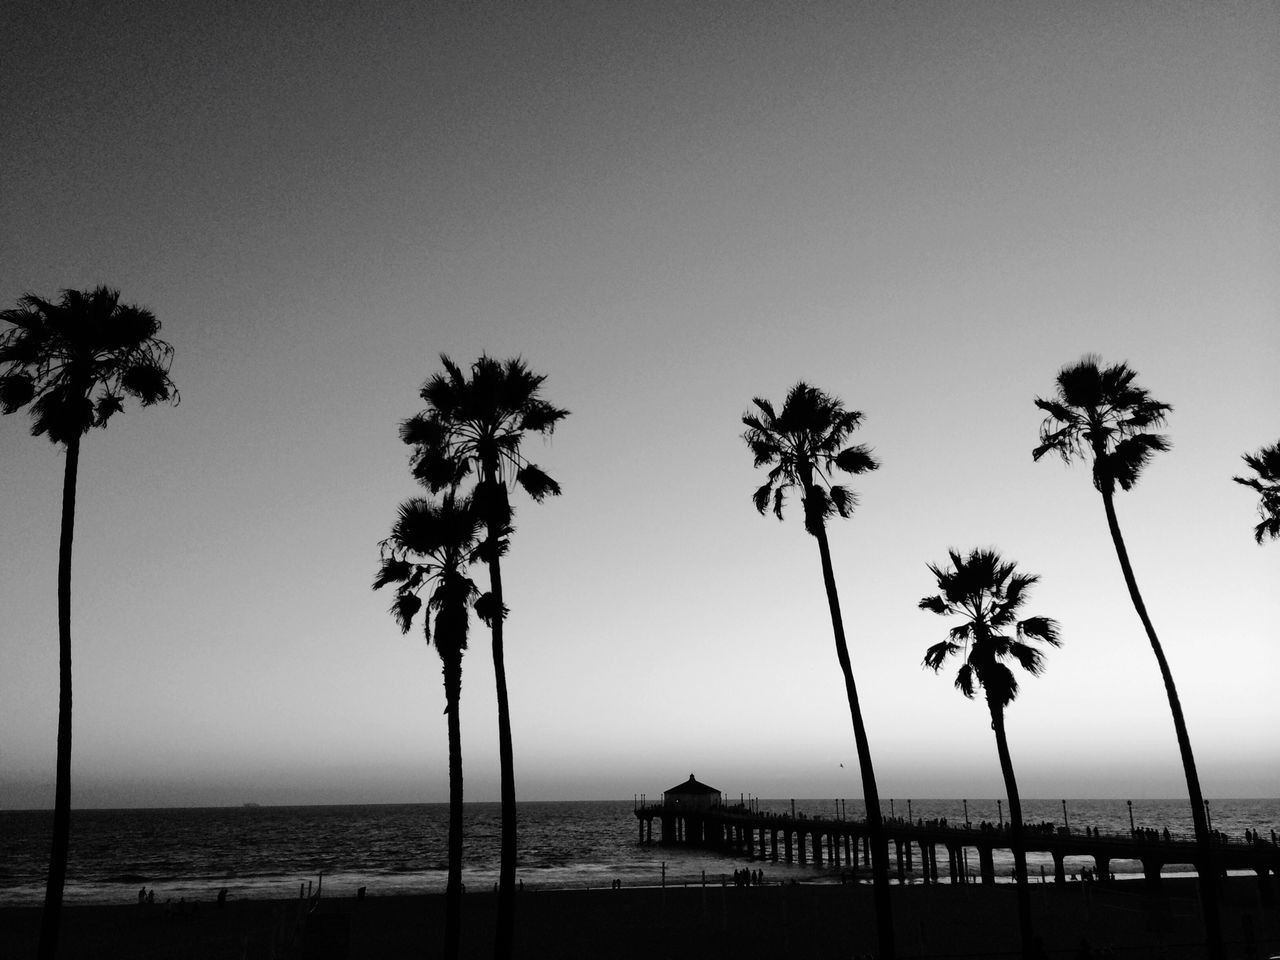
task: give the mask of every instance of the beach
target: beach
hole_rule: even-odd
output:
[[[521,893],[518,898],[516,958],[598,958],[660,960],[677,957],[751,958],[758,957],[853,958],[874,951],[872,892],[869,886],[778,884],[752,889],[713,885],[661,889],[549,890]],[[439,956],[445,898],[435,895],[321,899],[308,915],[303,901],[244,900],[176,909],[162,905],[72,905],[65,907],[60,956],[65,960],[125,958],[191,958],[195,960],[264,960],[271,957],[421,958]],[[1157,896],[1148,895],[1142,882],[1033,884],[1032,901],[1036,928],[1050,957],[1079,958],[1084,942],[1117,958],[1196,958],[1204,955],[1193,879],[1168,879]],[[900,958],[1015,956],[1019,950],[1013,886],[943,885],[894,887],[893,903]],[[1265,957],[1280,950],[1280,907],[1263,901],[1255,878],[1233,876],[1224,886],[1223,916],[1230,957]],[[464,899],[462,956],[491,957],[495,897],[490,891],[468,893]],[[34,907],[0,907],[0,958],[34,957],[40,910]]]

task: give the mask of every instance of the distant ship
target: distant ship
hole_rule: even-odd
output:
[[[251,802],[242,804],[243,808],[260,808],[262,805],[259,803]]]

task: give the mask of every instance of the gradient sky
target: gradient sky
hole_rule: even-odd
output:
[[[867,414],[860,435],[884,465],[856,483],[862,506],[830,531],[835,566],[882,797],[997,796],[1003,792],[986,710],[919,665],[948,624],[916,609],[948,547],[994,546],[1043,578],[1026,610],[1060,619],[1065,643],[1008,713],[1011,748],[1024,796],[1177,797],[1186,791],[1157,666],[1129,603],[1087,468],[1030,458],[1056,370],[1087,352],[1130,363],[1156,398],[1172,404],[1172,447],[1117,504],[1133,561],[1179,686],[1207,797],[1280,797],[1280,544],[1254,545],[1255,498],[1233,482],[1242,455],[1280,436],[1280,7],[1273,3],[312,3],[63,2],[10,4],[0,23],[0,301],[106,282],[157,313],[174,348],[180,407],[129,411],[83,444],[74,565],[74,802],[82,806],[445,800],[447,792],[439,657],[417,635],[402,637],[369,583],[398,502],[416,492],[396,430],[439,357],[525,356],[570,418],[529,452],[565,489],[541,507],[522,501],[505,577],[518,796],[524,799],[610,798],[662,791],[691,772],[731,794],[860,797],[853,740],[813,543],[799,521],[758,517],[749,497],[758,483],[738,420],[755,394],[778,400],[804,378]],[[51,806],[57,692],[56,572],[62,453],[15,415],[0,421],[0,807]],[[464,666],[463,745],[468,800],[497,799],[496,726],[487,633],[477,626]]]

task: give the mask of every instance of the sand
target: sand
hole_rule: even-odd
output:
[[[518,896],[517,960],[608,958],[658,960],[669,958],[857,958],[876,949],[871,888],[806,885],[739,889],[722,887],[579,891],[525,891]],[[427,958],[440,956],[443,897],[435,896],[323,900],[308,918],[296,901],[229,902],[222,910],[207,902],[196,913],[174,914],[160,906],[66,906],[59,957],[70,958],[190,958],[194,960],[265,960],[270,957]],[[1082,939],[1118,958],[1198,958],[1204,956],[1193,880],[1165,880],[1162,896],[1148,897],[1141,883],[1032,885],[1034,920],[1051,959],[1081,957]],[[894,887],[895,924],[901,958],[1017,956],[1018,948],[1014,887],[942,886]],[[1224,892],[1223,915],[1231,957],[1267,957],[1280,951],[1280,907],[1262,901],[1256,880],[1233,877]],[[479,958],[492,956],[493,894],[469,892],[464,899],[463,957]],[[0,908],[0,959],[34,957],[39,908]]]

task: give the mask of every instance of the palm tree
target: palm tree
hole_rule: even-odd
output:
[[[1254,529],[1256,543],[1262,544],[1264,537],[1280,540],[1280,440],[1276,443],[1262,448],[1255,454],[1242,456],[1247,465],[1257,473],[1257,477],[1233,477],[1233,481],[1254,489],[1260,496],[1258,511],[1263,520]]]
[[[423,604],[420,593],[428,591],[427,612],[423,617],[424,638],[432,643],[431,611],[435,612],[434,644],[441,659],[445,687],[449,758],[449,788],[450,804],[444,957],[454,960],[459,956],[460,940],[463,838],[463,783],[459,707],[463,658],[469,630],[469,607],[482,598],[466,571],[476,554],[481,524],[469,498],[458,499],[452,491],[439,503],[417,497],[403,503],[389,537],[380,544],[381,563],[372,587],[376,590],[394,584],[397,588],[389,611],[406,635]]]
[[[1208,954],[1211,960],[1223,958],[1216,875],[1204,802],[1190,740],[1172,673],[1136,582],[1115,512],[1114,495],[1117,483],[1124,492],[1132,488],[1153,454],[1170,449],[1166,436],[1145,431],[1161,428],[1172,406],[1153,400],[1147,390],[1136,385],[1136,373],[1125,362],[1105,367],[1097,356],[1088,355],[1062,368],[1056,378],[1056,395],[1051,399],[1036,398],[1035,404],[1046,413],[1033,457],[1036,461],[1052,450],[1068,463],[1075,459],[1091,459],[1094,485],[1101,495],[1109,529],[1128,591],[1157,661],[1169,703],[1186,778],[1195,833],[1200,850],[1199,876]]]
[[[950,549],[951,568],[929,565],[941,593],[921,599],[918,607],[945,616],[961,616],[963,622],[950,630],[948,639],[928,647],[922,663],[937,673],[951,655],[963,654],[954,685],[970,700],[975,696],[975,684],[984,691],[1008,799],[1023,954],[1028,960],[1035,955],[1019,792],[1008,747],[1004,712],[1016,697],[1019,689],[1016,677],[1005,661],[1012,660],[1035,677],[1043,671],[1043,656],[1035,641],[1060,646],[1056,621],[1039,616],[1016,620],[1027,588],[1038,581],[1038,576],[1018,573],[1014,562],[1006,562],[993,550],[973,550],[965,557]]]
[[[848,519],[857,501],[854,492],[829,480],[833,470],[859,476],[880,466],[864,445],[846,445],[851,433],[863,420],[863,413],[846,409],[841,401],[801,381],[789,390],[779,414],[767,399],[752,398],[758,412],[746,413],[741,420],[747,428],[742,436],[753,454],[755,467],[770,466],[766,481],[754,494],[755,507],[763,515],[770,507],[777,518],[782,520],[787,490],[798,486],[802,497],[805,530],[817,540],[839,664],[843,675],[858,755],[873,856],[873,875],[880,957],[894,958],[895,950],[889,891],[888,850],[871,756],[851,666],[826,532],[827,519],[835,515]]]
[[[64,290],[56,303],[30,294],[0,316],[11,327],[0,334],[0,410],[7,415],[29,405],[33,433],[65,448],[58,582],[59,652],[59,700],[54,817],[50,864],[38,950],[39,958],[55,957],[70,837],[70,781],[72,685],[71,664],[71,564],[80,440],[92,427],[105,427],[110,417],[122,410],[126,395],[138,399],[144,407],[179,397],[168,373],[173,353],[171,345],[156,337],[161,324],[148,309],[119,303],[119,292],[100,285],[92,291]]]
[[[546,376],[532,373],[520,358],[500,362],[483,354],[472,366],[469,377],[445,355],[440,356],[445,372],[429,378],[419,392],[427,407],[401,425],[401,440],[413,447],[411,463],[415,476],[435,493],[473,474],[476,479],[473,501],[487,531],[479,553],[490,573],[490,624],[497,695],[502,816],[500,873],[494,956],[501,960],[511,957],[513,943],[516,851],[516,816],[512,742],[504,658],[504,620],[508,612],[503,601],[501,561],[511,534],[513,513],[509,498],[509,485],[519,485],[537,502],[561,492],[557,483],[523,455],[521,444],[528,434],[550,435],[568,412],[541,399],[540,390]]]

